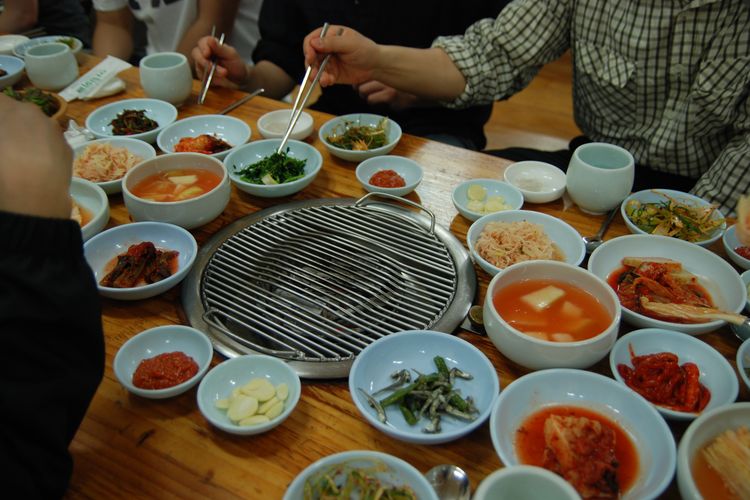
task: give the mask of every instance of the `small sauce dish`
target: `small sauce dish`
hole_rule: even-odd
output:
[[[507,167],[504,173],[505,181],[519,189],[523,195],[525,201],[531,203],[547,203],[559,199],[564,194],[566,186],[566,174],[559,168],[548,163],[537,161],[521,161]]]
[[[265,114],[258,119],[257,126],[261,136],[267,139],[276,138],[283,138],[290,120],[292,110],[277,110]],[[296,140],[304,140],[312,133],[314,124],[313,119],[311,115],[303,111],[300,115],[289,138]]]

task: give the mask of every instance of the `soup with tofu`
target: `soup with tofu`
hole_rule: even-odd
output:
[[[156,202],[173,202],[182,201],[197,197],[209,192],[219,185],[221,178],[213,172],[203,169],[174,169],[160,172],[147,177],[142,180],[130,189],[134,196]]]
[[[583,289],[573,285],[555,280],[539,279],[528,279],[511,284],[499,290],[493,297],[493,305],[501,317],[513,327],[525,334],[543,340],[557,342],[573,342],[585,340],[596,336],[603,332],[612,322],[612,317],[601,303],[591,294]]]

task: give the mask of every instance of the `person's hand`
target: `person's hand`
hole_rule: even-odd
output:
[[[245,84],[248,74],[246,62],[240,56],[236,49],[228,45],[219,45],[218,41],[215,37],[207,36],[200,39],[197,46],[193,49],[191,54],[195,64],[196,73],[199,79],[202,79],[205,72],[209,71],[212,63],[212,57],[216,57],[217,65],[213,78],[212,83],[222,87],[235,88],[239,87]]]
[[[72,151],[65,140],[59,127],[42,112],[36,105],[20,102],[0,94],[0,116],[14,118],[0,121],[0,196],[0,210],[28,215],[58,218],[70,218],[71,204],[69,192],[72,167]]]
[[[366,99],[368,104],[372,105],[387,104],[392,110],[400,111],[412,107],[418,102],[418,98],[412,94],[399,91],[378,81],[372,80],[354,86],[361,98]]]
[[[320,79],[320,83],[323,87],[339,83],[359,84],[373,79],[373,72],[377,70],[379,47],[376,43],[352,29],[339,26],[331,25],[325,37],[320,39],[321,27],[306,36],[303,45],[306,65],[312,65],[314,69],[314,74],[325,55],[332,54]]]

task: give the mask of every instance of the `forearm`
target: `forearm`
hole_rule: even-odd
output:
[[[0,34],[9,33],[18,33],[29,29],[33,27],[37,24],[38,16],[38,0],[5,0],[3,12],[0,15]]]
[[[198,13],[195,20],[188,28],[182,37],[175,51],[182,53],[188,58],[191,67],[194,67],[194,62],[192,58],[192,49],[198,45],[198,41],[203,37],[211,34],[214,27],[216,39],[224,34],[226,40],[230,36],[233,26],[239,4],[239,0],[223,0],[219,2],[212,0],[200,0],[198,3]]]
[[[132,54],[133,50],[132,27],[132,21],[115,24],[98,21],[93,36],[93,54],[103,58],[109,54],[124,60],[128,60]]]
[[[248,68],[248,75],[245,83],[243,89],[250,91],[260,88],[264,88],[264,96],[274,99],[281,99],[289,93],[295,86],[295,81],[283,70],[275,64],[269,61],[259,61],[256,65]]]
[[[379,46],[376,63],[373,69],[372,78],[399,90],[413,94],[421,99],[451,101],[463,93],[466,83],[465,79],[454,63],[443,50],[435,48],[425,49],[419,49],[396,46]]]

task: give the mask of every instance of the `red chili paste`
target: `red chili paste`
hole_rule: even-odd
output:
[[[142,360],[134,373],[132,382],[136,387],[144,389],[162,389],[174,386],[186,381],[191,378],[197,373],[199,368],[197,363],[191,357],[180,351],[166,353],[160,354],[154,357]]]
[[[750,259],[750,247],[748,246],[743,246],[735,248],[735,252],[745,259]]]
[[[406,183],[405,181],[396,171],[388,169],[390,170],[382,170],[375,173],[369,180],[370,184],[378,187],[389,188],[405,187]]]

